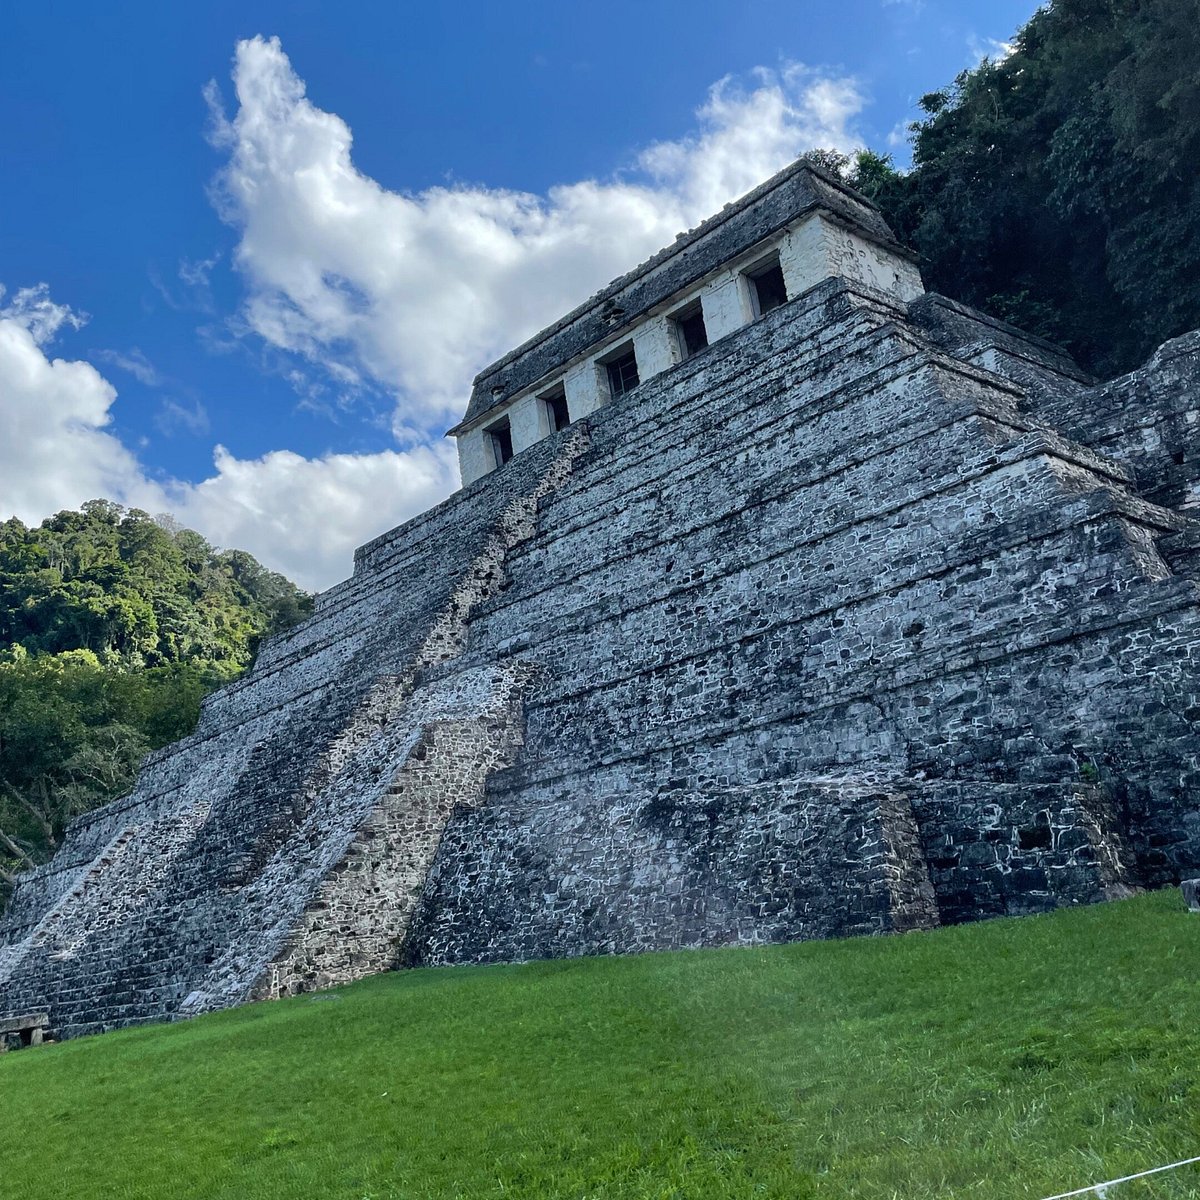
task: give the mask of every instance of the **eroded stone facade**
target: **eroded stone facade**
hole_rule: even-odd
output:
[[[804,168],[792,168],[481,375],[462,436],[697,295],[719,315],[721,279],[772,246],[794,255],[786,304],[710,332],[707,349],[657,366],[635,390],[554,434],[543,424],[515,456],[427,514],[359,549],[353,577],[323,595],[311,620],[269,643],[249,676],[209,698],[197,734],[151,757],[132,796],[78,821],[54,862],[24,877],[0,929],[0,1016],[45,1011],[64,1036],[338,983],[403,964],[475,962],[887,932],[1102,899],[1196,874],[1200,864],[1200,599],[1196,588],[1200,334],[1174,340],[1134,374],[1097,385],[1053,346],[913,286],[913,269],[869,206]]]

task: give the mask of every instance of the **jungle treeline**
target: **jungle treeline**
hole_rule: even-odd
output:
[[[1058,0],[1038,11],[1013,40],[1011,53],[960,75],[951,86],[920,98],[921,120],[911,126],[912,169],[898,172],[888,157],[867,151],[844,165],[853,182],[875,200],[898,235],[918,252],[926,286],[1065,345],[1084,367],[1103,378],[1134,368],[1165,340],[1200,325],[1200,4],[1197,0]]]
[[[46,860],[55,850],[70,819],[126,792],[145,753],[193,730],[205,694],[247,669],[262,638],[301,619],[311,608],[312,598],[241,550],[216,551],[202,536],[165,518],[97,499],[77,511],[62,511],[31,529],[15,518],[0,524],[0,908],[18,870]]]

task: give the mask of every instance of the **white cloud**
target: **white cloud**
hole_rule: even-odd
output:
[[[325,587],[348,574],[353,548],[444,498],[458,485],[457,460],[450,445],[368,454],[333,454],[312,459],[281,449],[254,460],[240,460],[218,445],[214,455],[216,474],[198,485],[178,489],[172,513],[222,545],[244,548],[307,588]]]
[[[140,349],[135,347],[127,353],[105,349],[92,352],[95,357],[132,375],[147,387],[157,387],[162,385],[163,377]]]
[[[450,447],[309,458],[277,450],[256,460],[240,460],[218,445],[214,455],[215,474],[198,484],[151,478],[138,460],[108,429],[117,391],[91,363],[49,357],[46,346],[61,329],[81,326],[82,318],[51,301],[45,286],[19,291],[0,314],[0,518],[15,514],[31,524],[62,508],[72,508],[89,499],[103,497],[153,512],[168,511],[219,545],[242,547],[306,587],[324,587],[349,573],[353,547],[445,497],[457,482]],[[195,418],[203,409],[181,410]]]
[[[1014,43],[976,34],[971,34],[967,41],[969,55],[968,64],[972,69],[978,66],[985,58],[994,63],[1001,63],[1014,52],[1016,47]]]
[[[207,314],[213,313],[215,308],[212,295],[211,275],[221,258],[219,253],[210,257],[195,260],[184,258],[178,262],[175,274],[177,282],[166,282],[156,264],[151,264],[148,269],[148,277],[151,284],[169,308],[176,311],[190,311]]]
[[[850,149],[859,143],[852,124],[865,102],[854,81],[797,65],[755,72],[749,87],[723,79],[710,90],[691,137],[653,144],[638,155],[630,169],[607,180],[584,180],[555,186],[544,196],[480,186],[438,187],[414,194],[391,192],[357,170],[351,158],[352,133],[342,119],[313,105],[277,39],[254,38],[238,44],[233,75],[239,107],[230,119],[221,111],[215,83],[206,90],[213,110],[213,140],[228,157],[212,191],[220,213],[241,235],[233,260],[248,288],[243,315],[250,329],[273,346],[340,373],[339,386],[375,385],[395,395],[397,431],[431,431],[458,418],[474,373],[601,286],[811,147]]]
[[[461,413],[473,373],[622,272],[813,146],[850,150],[859,143],[853,124],[865,101],[853,80],[795,65],[755,72],[746,85],[723,79],[709,91],[690,137],[651,144],[612,178],[562,183],[542,195],[479,186],[434,188],[413,195],[388,191],[353,166],[348,125],[309,102],[277,39],[240,42],[233,69],[239,107],[228,121],[219,111],[212,86],[213,138],[227,157],[212,194],[224,219],[239,232],[234,262],[247,287],[243,310],[235,320],[202,327],[208,347],[226,352],[248,329],[286,357],[304,404],[338,410],[357,387],[383,392],[395,403],[392,426],[405,449],[307,458],[281,448],[249,461],[216,446],[212,476],[196,484],[154,476],[110,430],[116,390],[91,363],[49,357],[49,340],[85,319],[51,300],[44,286],[19,292],[0,313],[0,512],[32,521],[97,496],[173,515],[220,545],[244,548],[307,587],[325,587],[349,572],[352,548],[445,497],[458,482],[452,447],[436,435]],[[206,307],[212,259],[179,264],[188,307]],[[167,401],[160,418],[200,434],[207,418],[204,409]],[[153,369],[146,360],[107,351],[104,359],[146,381]],[[174,308],[185,303],[151,271],[151,279]]]
[[[210,275],[219,260],[219,254],[206,259],[190,260],[185,258],[180,261],[177,273],[181,281],[186,285],[192,288],[208,289],[210,282]]]
[[[52,340],[64,325],[76,330],[83,327],[89,318],[88,314],[72,310],[69,306],[57,304],[51,300],[47,285],[43,284],[19,289],[12,298],[0,311],[4,318],[27,331],[34,345],[42,345]],[[4,300],[8,290],[0,283],[0,303]]]
[[[142,478],[134,457],[107,428],[116,391],[90,363],[49,358],[44,348],[63,327],[80,328],[84,319],[65,306],[52,303],[45,286],[20,290],[0,311],[0,511],[36,521],[64,505],[100,496],[132,495],[131,482]]]
[[[167,436],[171,436],[176,432],[182,430],[197,436],[209,433],[210,423],[206,407],[198,400],[189,405],[166,397],[160,404],[155,423],[160,432]]]

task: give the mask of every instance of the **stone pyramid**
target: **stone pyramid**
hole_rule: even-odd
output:
[[[196,734],[149,757],[132,795],[78,820],[53,862],[24,876],[0,928],[0,1017],[43,1012],[63,1037],[337,984],[403,965],[501,961],[888,932],[1103,899],[1175,880],[1200,868],[1200,525],[1200,334],[1169,342],[1140,372],[1098,385],[1056,347],[924,290],[912,260],[863,197],[799,162],[623,278],[480,376],[458,436],[466,486],[443,504],[359,549],[352,577],[322,595],[312,619],[267,643],[250,674],[208,699]]]

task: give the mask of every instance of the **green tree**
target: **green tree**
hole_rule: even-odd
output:
[[[298,621],[311,611],[312,598],[241,550],[220,551],[171,520],[99,500],[57,514],[31,529],[15,518],[0,524],[0,902],[19,870],[43,861],[56,849],[71,819],[128,791],[144,753],[185,735],[195,727],[204,695],[250,666],[261,639]]]
[[[90,501],[79,511],[62,511],[31,530],[15,519],[0,526],[0,645],[21,644],[28,652],[53,654],[72,649],[91,649],[102,661],[130,668],[186,661],[204,663],[231,677],[247,667],[261,638],[299,620],[311,610],[311,598],[242,550],[217,551],[196,533],[106,501]]]
[[[913,126],[913,170],[900,174],[880,155],[860,154],[851,169],[853,181],[878,203],[895,230],[919,252],[927,285],[1062,343],[1086,366],[1106,376],[1135,366],[1163,340],[1200,325],[1200,96],[1200,25],[1194,0],[1053,0],[1018,33],[1012,55],[961,74],[950,88],[922,97],[923,120]]]

